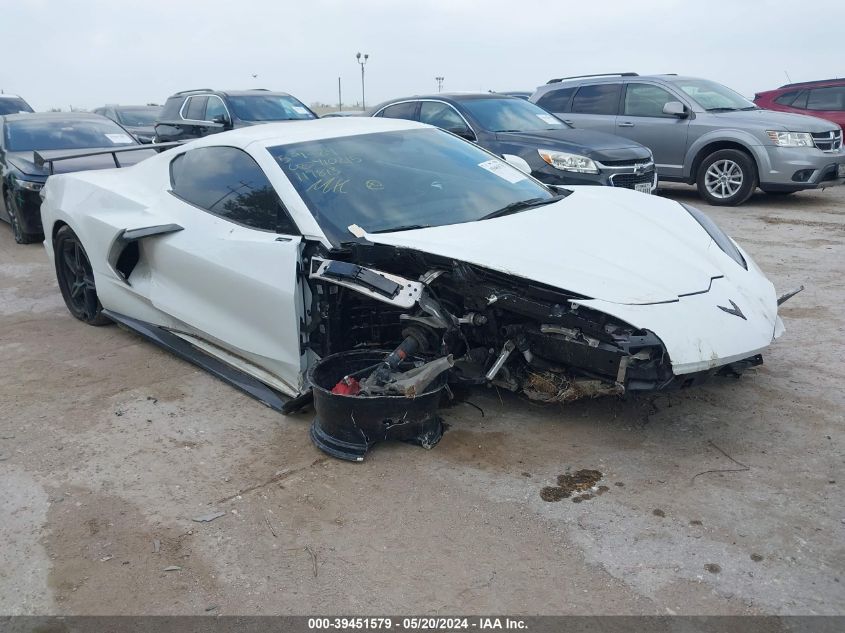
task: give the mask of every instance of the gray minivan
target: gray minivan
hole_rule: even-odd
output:
[[[757,186],[769,194],[786,194],[801,190],[845,184],[845,153],[842,146],[842,129],[830,122],[810,116],[764,110],[727,87],[709,80],[673,75],[639,76],[635,72],[553,79],[536,90],[530,100],[575,127],[609,132],[637,141],[652,150],[660,180],[696,184],[700,194],[709,204],[733,206],[746,202]]]

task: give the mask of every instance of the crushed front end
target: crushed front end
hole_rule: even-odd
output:
[[[682,376],[675,374],[664,342],[650,329],[637,328],[614,316],[582,305],[591,298],[471,264],[394,246],[355,243],[340,251],[310,253],[306,263],[313,301],[307,331],[308,346],[319,358],[348,349],[381,349],[413,344],[409,352],[430,359],[452,356],[449,382],[472,385],[493,384],[544,402],[566,402],[582,398],[686,387],[714,375],[739,375],[744,369],[762,363],[759,353]]]

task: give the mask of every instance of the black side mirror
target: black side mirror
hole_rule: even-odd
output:
[[[231,123],[230,119],[224,114],[218,114],[212,118],[212,122],[226,126],[230,125]]]
[[[688,116],[688,112],[685,106],[681,102],[677,101],[670,101],[665,103],[662,110],[664,114],[674,116],[680,118],[685,118]]]

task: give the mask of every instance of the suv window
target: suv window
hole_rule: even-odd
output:
[[[290,234],[299,234],[293,223],[284,211],[275,191],[261,167],[245,152],[237,148],[215,146],[194,149],[178,156],[171,161],[170,169],[172,192],[183,200],[224,218],[253,228]]]
[[[663,113],[663,108],[666,103],[678,100],[675,96],[662,88],[653,85],[642,83],[628,83],[626,88],[623,111],[625,115],[631,116],[654,117],[674,117]]]
[[[419,121],[431,125],[452,131],[457,131],[468,132],[469,130],[463,119],[451,105],[442,102],[426,101],[422,101],[420,108]]]
[[[213,95],[208,97],[205,115],[202,120],[213,121],[215,117],[222,116],[228,116],[226,107],[223,102],[219,97]]]
[[[845,111],[845,86],[836,86],[832,87],[815,88],[810,90],[806,107],[809,110],[826,111]]]
[[[20,112],[33,112],[32,108],[22,99],[14,97],[4,97],[0,99],[0,115],[13,114]]]
[[[807,105],[807,101],[809,92],[808,90],[804,90],[799,93],[799,95],[792,104],[792,107],[800,109],[806,109]]]
[[[417,103],[416,100],[392,105],[385,108],[379,113],[379,116],[387,118],[404,119],[414,120]]]
[[[541,96],[536,103],[540,107],[550,112],[568,112],[569,103],[576,87],[570,87],[550,91]]]
[[[782,94],[773,100],[776,103],[787,106],[793,102],[800,91],[796,90],[794,91],[789,91]]]
[[[192,96],[188,98],[187,103],[182,111],[185,119],[201,121],[204,120],[205,109],[208,98],[207,96]]]
[[[618,110],[619,99],[621,91],[621,84],[597,84],[581,86],[575,95],[572,105],[572,112],[601,115],[612,115],[617,114]]]

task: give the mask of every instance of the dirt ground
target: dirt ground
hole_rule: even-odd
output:
[[[608,399],[542,407],[496,390],[480,390],[464,403],[443,411],[450,428],[433,451],[402,444],[378,446],[361,465],[324,457],[308,440],[309,413],[286,418],[118,327],[90,328],[67,314],[41,245],[16,246],[7,225],[0,228],[0,614],[369,614],[399,613],[630,614],[840,614],[845,612],[845,477],[843,444],[845,364],[845,188],[780,197],[757,195],[739,209],[707,208],[689,188],[675,187],[661,194],[703,207],[750,252],[782,292],[804,283],[807,289],[782,307],[787,333],[766,352],[764,365],[737,381],[721,382],[681,393],[631,401]],[[562,473],[598,469],[607,492],[583,502],[544,502],[539,493]],[[227,514],[204,524],[191,519],[217,509]]]

